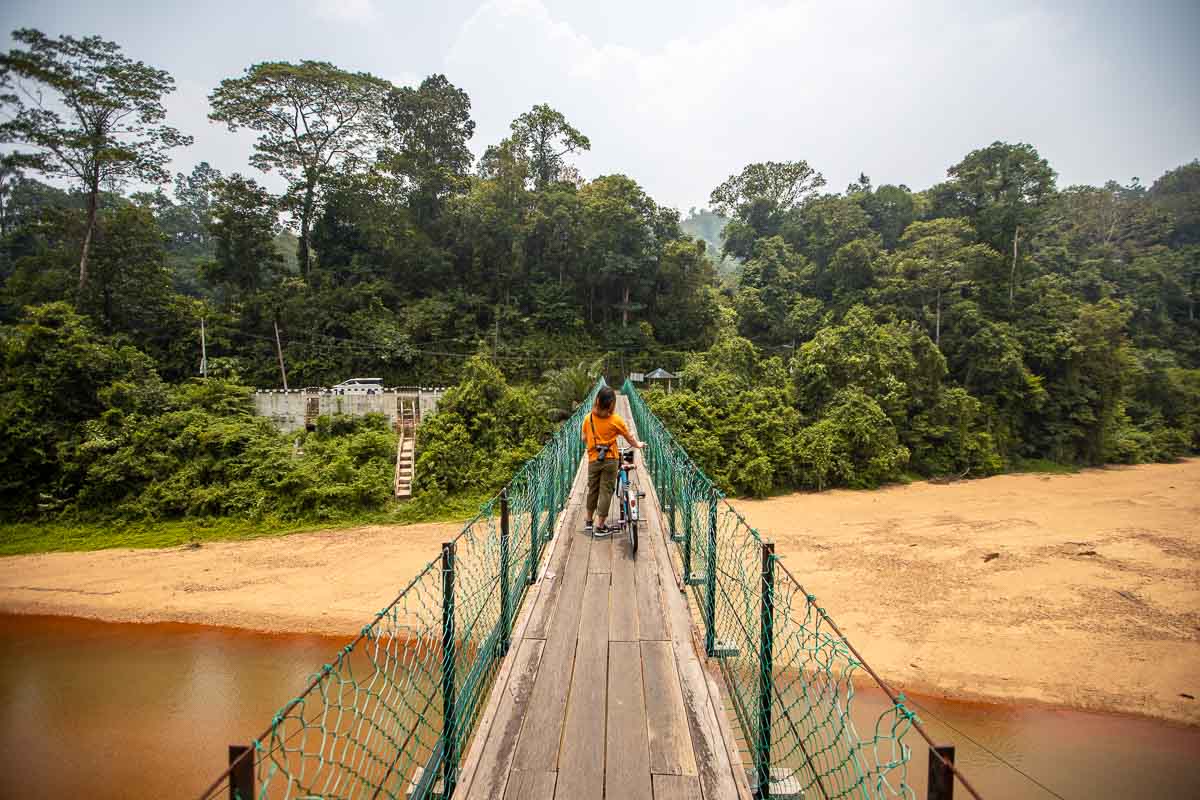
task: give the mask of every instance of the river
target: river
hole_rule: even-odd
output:
[[[70,618],[0,616],[0,798],[73,798],[194,797],[224,768],[229,743],[247,743],[345,641],[318,636],[270,635],[236,630],[173,624],[108,624]],[[968,735],[1067,798],[1200,798],[1200,730],[1144,719],[1023,706],[964,703],[917,696],[925,720],[936,739],[957,745],[957,760],[988,800],[1032,800],[1053,797],[965,739]],[[916,751],[908,774],[919,798],[924,798],[925,752],[914,732],[905,739]],[[884,701],[880,694],[860,693],[856,700],[860,731]],[[927,712],[958,729],[951,731]]]

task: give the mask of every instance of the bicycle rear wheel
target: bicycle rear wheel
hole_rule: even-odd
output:
[[[628,521],[629,538],[632,555],[636,555],[638,548],[638,522],[635,518]]]

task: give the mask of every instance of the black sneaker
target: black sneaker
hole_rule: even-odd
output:
[[[586,521],[584,527],[584,532],[589,535],[592,535],[594,532],[594,527],[592,521]]]

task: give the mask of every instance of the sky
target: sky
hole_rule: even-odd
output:
[[[537,103],[550,103],[591,140],[592,150],[575,161],[585,178],[620,172],[635,178],[658,203],[682,210],[706,206],[712,189],[750,162],[804,159],[827,178],[829,190],[839,191],[864,172],[876,183],[902,183],[919,190],[944,179],[946,169],[971,151],[998,140],[1033,144],[1059,174],[1059,186],[1139,178],[1147,184],[1171,168],[1200,157],[1200,2],[1031,1],[886,3],[852,0],[748,2],[621,0],[472,0],[257,0],[192,2],[113,0],[4,0],[0,5],[0,42],[16,27],[35,27],[48,34],[99,35],[120,43],[127,55],[170,72],[178,86],[166,102],[171,123],[196,139],[193,147],[176,151],[172,171],[187,171],[204,159],[223,171],[261,176],[248,163],[254,135],[209,122],[207,96],[219,82],[260,61],[318,59],[408,85],[439,72],[469,94],[477,127],[471,148],[478,154],[507,135],[510,121]]]

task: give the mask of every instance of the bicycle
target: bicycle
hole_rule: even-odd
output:
[[[619,512],[618,528],[625,530],[628,535],[632,554],[636,556],[638,545],[638,529],[639,515],[638,500],[645,497],[645,493],[639,490],[638,485],[630,480],[630,473],[635,470],[633,449],[623,449],[619,451],[620,461],[618,484]]]

